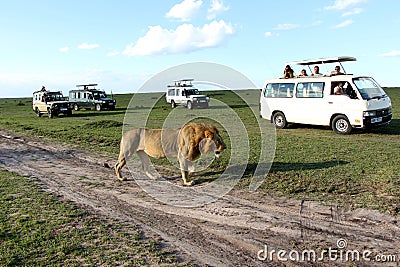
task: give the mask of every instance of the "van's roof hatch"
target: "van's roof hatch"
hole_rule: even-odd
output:
[[[294,64],[299,65],[314,65],[321,64],[334,63],[338,62],[338,63],[342,62],[351,61],[356,61],[356,58],[352,57],[344,56],[340,57],[324,58],[313,59],[298,61],[291,62],[287,63],[290,65]]]
[[[310,65],[326,64],[333,63],[339,63],[344,73],[346,74],[346,72],[341,62],[352,61],[356,61],[356,58],[352,57],[344,56],[342,56],[340,57],[322,58],[305,60],[299,61],[290,62],[287,64],[292,65],[294,64],[299,65],[303,65],[308,66],[308,67],[311,73],[312,71]]]

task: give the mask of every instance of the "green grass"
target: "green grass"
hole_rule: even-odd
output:
[[[273,166],[259,190],[267,194],[314,200],[333,203],[350,208],[366,207],[396,214],[399,212],[400,194],[400,161],[398,156],[400,145],[400,88],[387,88],[386,90],[392,100],[393,108],[393,118],[390,125],[366,132],[357,131],[347,136],[338,135],[326,127],[300,126],[292,125],[287,129],[277,130],[276,150]],[[127,107],[132,95],[116,95],[117,107],[116,111],[77,111],[73,116],[50,119],[46,117],[36,118],[31,108],[30,99],[0,99],[0,127],[35,136],[44,136],[57,140],[76,144],[89,149],[109,151],[117,156],[123,123],[135,123],[149,108],[148,103],[156,100],[162,95],[159,93],[135,95],[136,102],[127,111]],[[249,134],[250,146],[254,148],[251,152],[250,159],[245,174],[238,185],[244,189],[249,183],[252,173],[257,165],[259,140],[256,119],[240,98],[230,91],[210,91],[209,96],[229,104],[245,124]],[[161,128],[171,109],[162,96],[152,110],[149,119],[146,123],[146,127]],[[214,161],[207,172],[200,173],[201,180],[214,179],[227,165],[230,153],[229,139],[226,132],[221,133],[228,145],[228,149],[221,157],[220,161]],[[175,110],[178,115],[190,120],[208,112],[220,113],[223,108],[218,106],[205,110],[196,110],[190,111],[181,107]],[[259,90],[248,90],[241,93],[258,98]],[[170,174],[179,172],[171,168],[163,168],[162,171]],[[156,166],[170,164],[165,160],[155,160]],[[131,119],[124,121],[125,111]],[[204,118],[195,120],[210,121]]]
[[[157,242],[144,238],[140,230],[131,224],[109,220],[105,221],[68,202],[59,200],[52,195],[41,191],[35,184],[35,179],[23,177],[0,170],[0,266],[147,266],[152,265],[175,266],[185,266],[179,264],[174,252],[163,249]]]

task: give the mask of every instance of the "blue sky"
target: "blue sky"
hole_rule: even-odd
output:
[[[400,60],[400,0],[370,0],[288,1],[192,0],[164,1],[160,0],[133,1],[89,0],[35,0],[2,0],[0,11],[0,31],[2,36],[0,44],[0,97],[15,97],[28,96],[43,85],[52,90],[61,90],[65,94],[77,84],[96,81],[102,89],[116,93],[131,93],[140,88],[143,83],[154,75],[170,67],[189,62],[211,62],[226,65],[244,74],[261,88],[265,80],[280,76],[286,62],[314,58],[340,56],[354,56],[359,61],[345,65],[347,71],[356,74],[373,76],[382,86],[400,86],[399,64]]]

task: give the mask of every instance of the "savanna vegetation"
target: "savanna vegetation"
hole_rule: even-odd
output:
[[[393,116],[391,125],[366,131],[356,130],[350,135],[337,135],[330,128],[302,125],[291,125],[286,129],[276,130],[276,147],[274,160],[271,168],[262,185],[258,190],[265,194],[318,201],[324,203],[333,203],[347,209],[362,208],[377,209],[397,216],[400,211],[400,159],[398,155],[400,147],[400,88],[385,88],[392,100]],[[128,262],[145,265],[151,262],[164,262],[170,264],[178,264],[173,256],[157,247],[157,243],[143,238],[138,230],[134,228],[127,232],[100,220],[70,203],[65,203],[48,194],[41,192],[32,180],[2,171],[0,175],[0,261],[9,265],[40,265],[41,260],[56,265],[64,261],[74,266],[80,264],[99,265],[109,262]],[[115,95],[118,107],[112,111],[102,111],[84,110],[73,112],[72,116],[61,116],[57,118],[36,117],[31,107],[31,98],[11,99],[0,99],[0,129],[4,129],[35,138],[70,143],[95,152],[100,150],[108,152],[117,158],[123,126],[129,126],[129,122],[142,117],[148,110],[147,104],[128,105],[133,95]],[[253,113],[237,95],[230,91],[210,91],[208,95],[229,105],[238,115],[246,127],[252,149],[245,173],[236,188],[246,193],[254,170],[257,165],[260,137],[257,123]],[[156,103],[145,123],[147,127],[157,128],[162,126],[171,109],[160,93],[135,95],[137,103],[141,103],[140,98],[151,99]],[[213,162],[207,172],[199,173],[203,180],[212,179],[228,165],[230,143],[226,131],[222,128],[221,133],[228,145],[227,151],[223,153],[220,160]],[[129,258],[121,253],[111,253],[114,242],[131,248],[139,256]],[[179,113],[199,121],[210,121],[195,115],[204,110],[188,110],[179,106]],[[165,160],[155,160],[155,164],[160,171],[167,174],[179,172],[173,168],[163,166],[170,164]],[[220,106],[209,106],[212,112],[219,113]],[[258,96],[259,90],[249,90],[246,94]],[[102,248],[100,252],[93,247]],[[45,223],[50,218],[51,224]],[[104,235],[110,238],[105,240]]]

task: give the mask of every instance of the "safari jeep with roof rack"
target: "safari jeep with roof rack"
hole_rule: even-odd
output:
[[[94,88],[99,84],[83,84],[75,86],[79,89],[74,89],[69,91],[69,101],[70,107],[77,111],[80,109],[95,109],[96,111],[100,111],[104,109],[114,110],[116,105],[116,100],[108,97],[104,90]]]
[[[284,128],[290,123],[329,126],[338,134],[349,134],[353,128],[367,129],[389,124],[392,117],[392,107],[391,100],[382,88],[372,77],[347,74],[343,67],[342,62],[357,60],[353,57],[335,57],[301,61],[288,63],[289,66],[293,65],[308,66],[311,72],[310,66],[332,63],[340,64],[344,72],[339,74],[333,74],[306,76],[295,76],[291,78],[282,78],[267,80],[261,91],[260,100],[260,116],[271,121],[278,128]]]
[[[174,84],[167,86],[166,99],[167,103],[170,103],[172,108],[174,108],[178,105],[182,105],[187,107],[188,109],[192,109],[196,107],[203,108],[208,108],[209,103],[210,99],[208,96],[200,94],[199,90],[194,87],[192,83],[193,79],[183,79],[174,81]]]
[[[60,114],[68,115],[72,115],[72,110],[69,106],[69,104],[67,100],[60,91],[49,91],[42,89],[43,90],[33,92],[33,96],[32,105],[34,111],[39,118],[44,114],[47,114],[48,117],[51,118]]]

